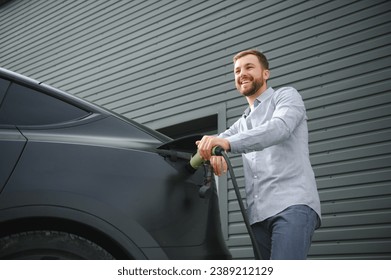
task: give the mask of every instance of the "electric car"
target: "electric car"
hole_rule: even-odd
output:
[[[199,136],[173,140],[157,132],[105,109],[50,86],[0,67],[0,259],[231,259],[222,234],[215,181],[207,165],[194,171],[189,170],[188,162],[195,148],[195,141]]]

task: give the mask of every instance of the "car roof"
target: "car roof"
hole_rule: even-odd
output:
[[[57,98],[63,100],[76,106],[87,111],[98,113],[102,115],[113,116],[122,120],[130,123],[147,133],[150,134],[164,142],[170,141],[172,139],[167,136],[145,126],[136,122],[108,109],[102,107],[69,93],[44,83],[7,69],[0,67],[0,77],[25,86],[39,91],[48,94]]]
[[[112,113],[107,110],[101,107],[76,96],[54,87],[44,83],[28,77],[9,70],[4,68],[0,67],[0,77],[4,78],[17,83],[53,96],[62,100],[64,100],[81,108],[89,111],[98,113],[106,115],[110,115]]]

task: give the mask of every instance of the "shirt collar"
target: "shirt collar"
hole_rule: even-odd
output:
[[[258,102],[254,102],[254,108],[267,99],[272,95],[274,91],[272,87],[270,87],[262,93],[256,100]],[[246,117],[251,113],[250,107],[247,107],[245,111],[244,112],[243,116]]]

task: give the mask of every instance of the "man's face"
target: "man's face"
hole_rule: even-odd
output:
[[[251,96],[257,93],[262,93],[266,88],[266,81],[269,76],[269,71],[263,69],[258,59],[255,55],[250,54],[240,58],[236,61],[234,66],[235,80],[235,84],[237,89],[242,95],[247,96]]]

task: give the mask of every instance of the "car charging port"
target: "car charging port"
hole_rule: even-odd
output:
[[[208,164],[203,164],[204,170],[204,182],[202,186],[200,187],[199,192],[199,196],[202,198],[208,198],[211,196],[212,192],[212,178],[213,174],[211,166]]]

